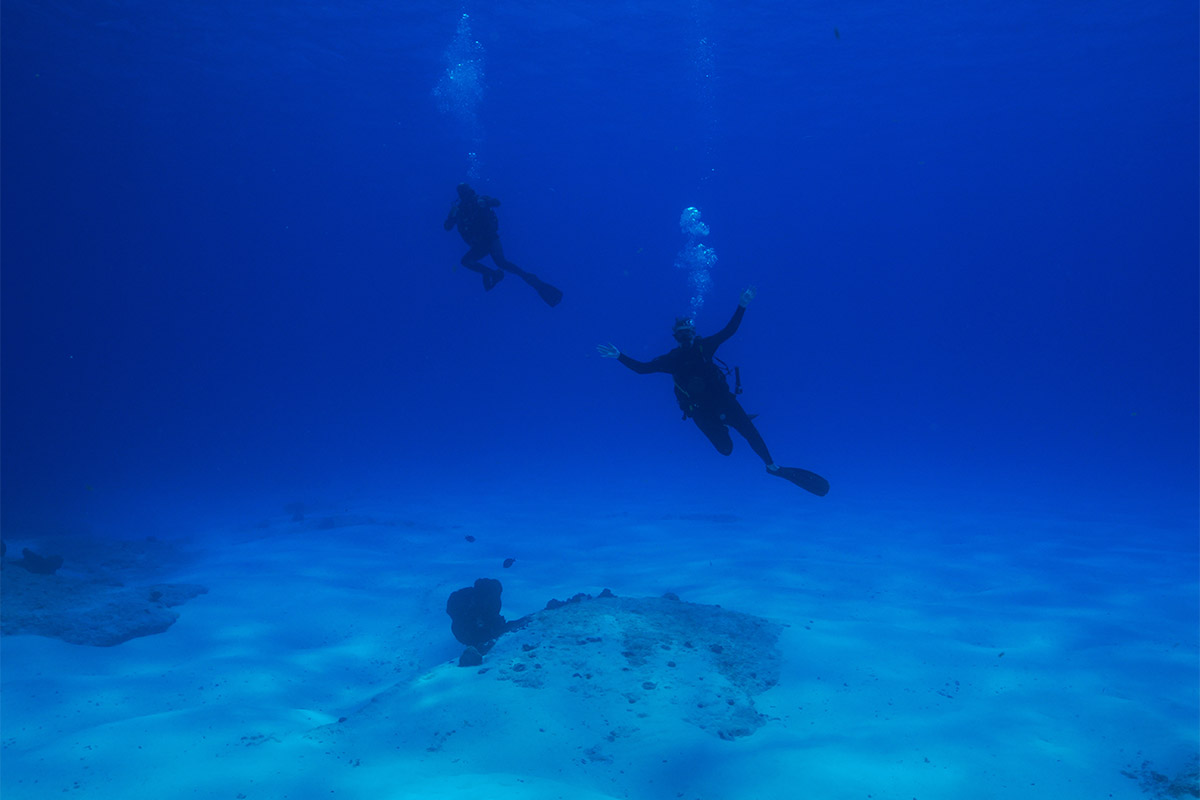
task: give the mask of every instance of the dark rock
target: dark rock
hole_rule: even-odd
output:
[[[502,586],[498,580],[485,578],[476,579],[474,586],[460,589],[452,593],[447,601],[446,611],[452,620],[452,633],[461,644],[478,647],[481,653],[490,648],[491,643],[507,629],[505,618],[500,615]]]
[[[560,601],[556,599],[552,599],[545,605],[545,610],[552,610],[560,608],[569,604],[579,603],[584,601],[593,599],[592,595],[580,592],[573,596],[566,601]],[[599,597],[610,598],[616,598],[609,590],[605,589],[606,594],[602,593]]]
[[[467,535],[464,537],[466,541],[470,543],[474,543],[477,539],[472,535]]]
[[[182,605],[197,596],[208,592],[205,587],[193,584],[157,584],[150,587],[149,599],[166,607],[173,607]]]
[[[482,665],[483,661],[482,654],[474,647],[466,647],[460,657],[458,664],[461,667],[470,667]]]
[[[36,574],[52,575],[63,565],[63,559],[61,555],[45,556],[39,555],[25,547],[22,551],[23,558],[15,563]]]
[[[508,568],[512,567],[515,562],[515,559],[510,557],[511,558],[506,558],[502,564],[503,568]]]
[[[661,596],[665,599],[675,601],[679,601],[680,599],[676,593],[670,592],[666,592]]]

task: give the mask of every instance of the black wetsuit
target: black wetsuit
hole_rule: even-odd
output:
[[[541,280],[533,273],[527,272],[505,258],[498,234],[498,218],[492,209],[500,205],[500,201],[494,197],[478,195],[472,190],[460,191],[460,199],[453,201],[443,227],[447,232],[457,227],[462,238],[471,248],[462,257],[460,263],[465,267],[482,275],[484,288],[489,291],[503,278],[504,272],[512,272],[535,289],[547,304],[555,307],[561,300],[563,292]],[[499,269],[489,269],[480,262],[488,254]]]
[[[453,201],[443,228],[448,231],[458,227],[459,233],[470,249],[461,259],[462,265],[486,277],[493,272],[479,262],[483,257],[491,255],[497,266],[506,269],[516,266],[505,260],[498,236],[498,218],[492,209],[500,205],[500,200],[488,196],[474,195],[468,198]],[[519,268],[512,271],[519,273]]]
[[[674,379],[676,397],[686,416],[692,418],[700,429],[723,455],[729,455],[734,447],[727,427],[732,427],[742,435],[765,464],[773,464],[773,460],[763,439],[729,387],[723,370],[713,363],[713,357],[718,347],[733,335],[743,318],[745,309],[739,306],[728,324],[717,334],[707,337],[695,337],[690,345],[682,345],[648,362],[637,361],[622,353],[617,360],[639,374],[670,373]]]

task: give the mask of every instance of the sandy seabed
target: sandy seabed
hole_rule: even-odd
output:
[[[109,575],[127,569],[127,584],[204,586],[165,631],[100,648],[35,634],[3,637],[0,784],[5,798],[316,798],[741,800],[786,798],[915,800],[1196,797],[1198,650],[1196,552],[1057,519],[900,518],[884,513],[844,517],[688,515],[648,506],[618,512],[430,503],[423,510],[383,508],[296,513],[187,540],[124,542]],[[478,668],[457,667],[462,647],[450,635],[445,598],[480,576],[503,580],[503,613],[510,619],[541,610],[549,599],[610,589],[622,598],[654,598],[630,613],[603,607],[562,627],[508,633]],[[64,575],[89,572],[107,549],[102,542],[8,541],[9,546],[62,552]],[[655,618],[665,592],[696,612],[683,623]],[[715,619],[755,620],[752,634]]]

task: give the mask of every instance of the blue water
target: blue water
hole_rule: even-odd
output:
[[[1195,562],[1198,512],[1200,225],[1200,14],[1193,2],[915,4],[746,2],[278,3],[6,0],[0,12],[2,224],[0,244],[0,523],[8,540],[55,534],[196,537],[215,526],[279,516],[290,502],[323,509],[450,503],[475,519],[497,502],[551,513],[651,503],[686,514],[792,514],[828,529],[846,514],[887,513],[912,532],[948,513],[1068,521],[1063,537],[1165,547]],[[701,334],[721,329],[747,285],[759,292],[721,357],[740,368],[747,407],[779,463],[821,472],[834,488],[822,499],[768,477],[740,436],[725,459],[678,413],[667,376],[638,376],[595,352],[608,341],[642,361],[670,350],[672,319],[694,311]],[[496,197],[506,255],[565,292],[552,309],[512,275],[489,293],[457,261],[467,247],[440,226],[459,181]],[[688,206],[701,210],[715,260],[700,290],[677,260],[688,239],[678,222]]]
[[[724,356],[742,369],[748,405],[779,460],[825,473],[835,485],[826,505],[927,498],[932,505],[988,498],[1022,506],[1116,510],[1195,522],[1197,474],[1197,12],[1187,4],[999,4],[895,10],[859,5],[581,4],[501,8],[445,5],[89,4],[10,2],[3,9],[3,510],[5,526],[141,526],[188,514],[279,505],[286,498],[391,492],[414,481],[496,481],[516,491],[631,491],[652,475],[651,493],[702,495],[728,507],[763,484],[761,469],[744,446],[725,464],[675,412],[667,378],[638,378],[592,352],[604,340],[644,360],[670,349],[669,322],[688,308],[687,275],[674,267],[682,208],[700,207],[719,259],[698,323],[702,332],[722,327],[746,284],[761,292]],[[477,148],[481,191],[501,198],[501,233],[510,259],[562,287],[568,299],[551,311],[515,280],[484,296],[475,275],[454,268],[465,246],[438,226]],[[485,59],[472,132],[434,96],[463,9]],[[763,502],[813,505],[767,483]]]

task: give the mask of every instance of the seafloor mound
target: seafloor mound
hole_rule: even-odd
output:
[[[66,561],[71,571],[40,575],[12,560],[5,565],[0,580],[0,631],[4,635],[31,634],[57,638],[72,644],[112,646],[134,638],[164,632],[177,620],[179,613],[171,609],[207,591],[205,587],[189,584],[148,583],[134,587],[125,585],[128,580],[145,581],[153,572],[154,558],[165,555],[166,548],[152,541],[145,543],[113,543],[104,548],[75,545]]]
[[[677,741],[690,728],[700,740],[708,736],[729,739],[751,735],[768,720],[755,709],[754,698],[776,683],[781,665],[777,641],[783,625],[757,617],[667,597],[634,599],[606,594],[596,598],[584,597],[518,619],[496,642],[482,666],[461,669],[454,661],[378,695],[361,711],[309,734],[353,758],[366,746],[445,754],[466,770],[515,770],[513,743],[521,743],[519,751],[556,764],[613,762],[631,770],[649,742],[658,739]],[[380,730],[389,731],[383,744]]]
[[[1200,797],[1200,758],[1192,756],[1173,778],[1161,772],[1148,760],[1135,767],[1131,765],[1128,769],[1122,770],[1121,774],[1138,782],[1140,788],[1145,795],[1156,800],[1170,800]]]
[[[778,623],[713,606],[683,602],[671,596],[660,598],[623,598],[606,594],[549,608],[521,620],[514,630],[499,639],[481,670],[483,679],[510,680],[520,687],[576,693],[585,698],[621,702],[650,714],[669,713],[725,739],[750,735],[766,721],[755,709],[753,698],[775,684],[779,676]]]

